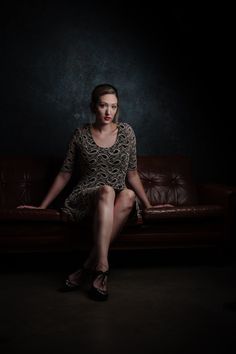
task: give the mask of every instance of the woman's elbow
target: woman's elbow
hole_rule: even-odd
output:
[[[139,177],[137,169],[133,170],[129,170],[127,174],[127,179],[130,183],[133,179],[137,179],[135,178]]]
[[[64,172],[59,172],[59,176],[62,178],[65,183],[67,183],[70,179],[72,175],[72,173],[70,172],[66,172],[62,171]]]

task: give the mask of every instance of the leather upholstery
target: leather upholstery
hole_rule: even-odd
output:
[[[152,156],[150,157],[140,157],[138,161],[138,167],[140,176],[147,194],[152,204],[163,204],[168,203],[176,205],[187,205],[196,204],[197,202],[196,186],[194,185],[191,173],[191,162],[187,157],[179,156]]]
[[[53,179],[53,173],[56,173],[54,160],[41,158],[9,156],[0,157],[0,208],[14,208],[19,205],[24,204],[39,204],[43,195],[46,193]]]
[[[210,245],[229,240],[232,229],[235,229],[234,217],[235,213],[235,190],[222,185],[213,184],[197,185],[192,175],[191,160],[185,156],[138,156],[138,170],[146,192],[152,204],[157,205],[165,203],[174,204],[173,208],[151,208],[141,212],[142,219],[128,222],[119,236],[111,248],[148,248],[182,246]],[[62,163],[62,159],[26,156],[0,156],[0,246],[2,251],[37,250],[80,249],[87,246],[89,231],[91,224],[90,220],[82,224],[69,223],[65,217],[60,211],[66,197],[76,183],[77,173],[75,173],[67,186],[47,210],[29,209],[15,209],[19,205],[26,204],[39,205],[52,183]]]
[[[61,219],[61,214],[59,211],[51,209],[46,209],[42,210],[36,209],[1,209],[0,212],[0,221],[10,220],[14,221],[15,220],[24,220],[38,221],[42,220],[55,221],[60,221]]]
[[[194,206],[178,206],[174,208],[155,208],[147,209],[143,211],[143,217],[146,222],[153,221],[159,221],[163,219],[167,220],[184,218],[187,219],[200,219],[214,217],[219,217],[223,215],[224,210],[223,206],[219,205],[196,205]]]

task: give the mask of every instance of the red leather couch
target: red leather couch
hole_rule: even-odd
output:
[[[228,244],[233,233],[235,206],[235,193],[231,188],[218,184],[199,185],[194,181],[190,159],[185,156],[138,156],[138,169],[146,191],[153,204],[172,203],[174,208],[161,208],[142,211],[138,219],[131,217],[129,221],[119,236],[112,245],[112,249],[149,249],[163,247],[177,247],[214,246]],[[27,209],[16,209],[17,205],[27,204],[38,205],[46,194],[57,173],[62,162],[60,159],[19,156],[1,156],[0,161],[0,248],[1,252],[36,251],[59,251],[82,250],[88,247],[91,237],[90,227],[91,219],[79,224],[68,222],[60,210],[64,200],[76,182],[77,174],[76,172],[67,186],[49,208],[45,210]]]

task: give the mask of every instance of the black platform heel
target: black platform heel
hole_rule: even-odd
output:
[[[105,284],[105,281],[106,283],[109,272],[110,271],[104,271],[106,272],[100,271],[95,271],[93,274],[93,278],[92,285],[90,289],[89,294],[90,298],[97,301],[106,301],[108,298],[108,291],[94,286],[94,281],[99,277],[101,278],[102,284]]]

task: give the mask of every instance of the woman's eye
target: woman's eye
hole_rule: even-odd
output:
[[[109,106],[105,104],[99,104],[99,107],[102,108],[106,108]],[[116,110],[117,108],[117,106],[111,106],[111,109]]]

